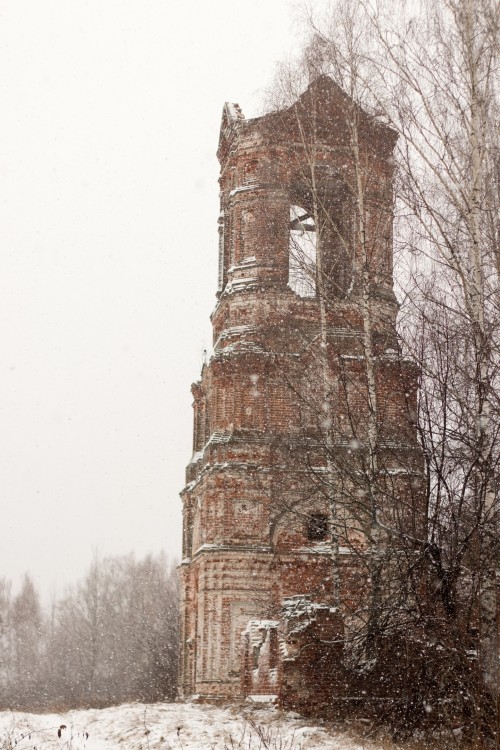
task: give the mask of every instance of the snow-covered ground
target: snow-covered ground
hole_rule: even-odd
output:
[[[99,710],[77,710],[62,714],[33,714],[0,712],[0,749],[37,750],[142,750],[243,750],[360,750],[371,746],[354,741],[341,733],[334,733],[310,723],[294,714],[283,714],[270,708],[242,708],[232,707],[220,708],[204,705],[161,703],[149,705],[135,703]]]

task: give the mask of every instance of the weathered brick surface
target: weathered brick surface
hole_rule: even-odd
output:
[[[280,616],[283,597],[308,594],[314,602],[331,603],[332,564],[328,539],[311,540],[307,527],[312,513],[328,513],[325,498],[311,483],[311,465],[319,477],[327,462],[317,439],[322,412],[317,353],[320,318],[318,297],[301,297],[289,287],[290,205],[308,201],[303,178],[305,156],[293,112],[245,121],[237,105],[225,105],[219,145],[221,199],[218,302],[212,315],[214,354],[193,387],[194,411],[193,457],[186,470],[186,485],[182,493],[183,513],[180,690],[184,696],[233,697],[247,690],[242,672],[242,634],[250,620],[272,620]],[[386,518],[408,514],[404,524],[418,523],[404,501],[414,490],[413,470],[418,474],[420,463],[412,420],[416,403],[416,372],[399,357],[395,326],[397,306],[392,287],[391,206],[393,133],[360,114],[361,158],[367,167],[365,175],[368,228],[375,240],[370,245],[373,287],[370,304],[374,323],[375,369],[382,461],[386,469]],[[343,114],[346,98],[333,84],[321,78],[299,100],[307,111],[319,97],[322,107],[316,124],[319,138],[316,156],[332,212],[351,240],[351,261],[343,259],[334,235],[325,229],[325,261],[332,283],[327,311],[329,368],[337,388],[332,397],[339,453],[351,461],[366,432],[367,400],[362,341],[363,328],[359,292],[359,247],[347,221],[353,204],[347,186],[353,182],[353,168]],[[366,580],[349,549],[356,544],[355,532],[345,531],[349,538],[341,539],[342,601],[353,608],[366,589]],[[350,490],[348,477],[339,477],[339,492]],[[273,690],[270,676],[256,686],[260,690]]]

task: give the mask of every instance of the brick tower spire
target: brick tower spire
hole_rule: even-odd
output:
[[[241,691],[241,634],[250,619],[278,618],[283,598],[306,593],[313,602],[342,605],[347,617],[363,592],[356,552],[364,547],[362,511],[357,511],[351,498],[360,496],[350,458],[357,451],[364,466],[369,385],[365,371],[366,311],[369,307],[378,420],[377,447],[380,473],[391,480],[390,493],[385,482],[381,511],[395,517],[395,497],[408,497],[412,468],[418,461],[415,433],[410,418],[415,405],[415,371],[400,358],[395,326],[397,310],[392,277],[392,156],[395,134],[359,109],[329,78],[321,77],[288,109],[247,121],[237,104],[224,105],[218,153],[221,166],[220,189],[218,300],[212,316],[214,353],[192,390],[194,401],[193,452],[182,493],[183,513],[180,689],[182,696],[233,697]],[[354,162],[351,133],[345,122],[348,111],[356,121],[358,162]],[[361,278],[369,266],[369,301]],[[335,477],[335,488],[325,489],[328,472]],[[324,389],[325,370],[316,363],[328,363],[328,389]],[[341,514],[332,518],[331,493]],[[327,452],[344,457],[334,465]],[[356,187],[362,185],[362,209]],[[334,577],[339,579],[340,591],[335,592]],[[366,240],[361,252],[361,229]],[[414,523],[406,512],[405,523]]]

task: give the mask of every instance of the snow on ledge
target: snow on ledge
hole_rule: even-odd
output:
[[[246,185],[240,186],[230,191],[229,196],[230,198],[242,192],[245,192],[251,190],[259,189],[261,186],[257,184],[248,184]]]
[[[242,631],[246,634],[252,634],[252,631],[259,630],[267,630],[277,628],[279,624],[279,620],[265,620],[251,619],[248,623],[244,631]]]
[[[203,450],[194,452],[189,463],[191,464],[195,464],[196,463],[203,458],[204,451]]]
[[[277,701],[278,696],[273,694],[256,694],[247,696],[246,701],[250,703],[273,703]]]

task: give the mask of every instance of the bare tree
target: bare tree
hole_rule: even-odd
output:
[[[10,687],[13,693],[13,704],[18,706],[30,702],[36,706],[40,706],[40,674],[42,643],[42,631],[43,625],[42,612],[37,591],[30,577],[25,575],[21,590],[13,600],[11,610],[10,617],[12,652],[12,681]]]
[[[495,140],[498,106],[495,89],[498,46],[498,8],[487,0],[447,0],[423,3],[408,20],[394,4],[337,2],[323,20],[309,16],[311,37],[298,70],[281,71],[279,107],[287,112],[298,95],[292,84],[327,74],[344,90],[343,125],[349,135],[346,153],[353,170],[342,175],[350,201],[354,241],[327,202],[314,102],[295,106],[304,158],[302,178],[311,204],[307,214],[296,212],[290,227],[301,232],[292,247],[307,274],[315,273],[312,284],[320,309],[319,346],[309,348],[310,383],[320,383],[320,396],[311,395],[305,382],[286,374],[289,384],[314,413],[327,468],[326,474],[309,456],[311,482],[328,498],[333,530],[333,570],[341,538],[364,561],[370,582],[366,610],[354,613],[363,658],[374,656],[373,673],[394,682],[395,700],[385,717],[406,732],[419,725],[461,721],[472,733],[493,727],[491,695],[498,686],[498,587],[494,572],[498,564],[498,151]],[[404,302],[400,319],[400,344],[391,329],[395,321],[386,318],[386,349],[380,349],[380,243],[391,241],[391,217],[377,212],[369,196],[376,158],[363,144],[365,121],[386,123],[399,137],[396,147],[396,239],[399,251],[398,284]],[[422,453],[392,455],[383,447],[388,418],[377,382],[384,353],[395,357],[410,392],[419,371],[418,415],[411,395],[407,400],[407,425],[417,422]],[[340,356],[332,357],[331,307],[343,299],[355,299],[361,312],[362,377]],[[324,263],[330,227],[337,237],[336,262],[347,254],[352,264],[352,281],[341,296],[331,283],[336,269]],[[407,654],[408,680],[401,684],[387,650],[388,640]],[[301,246],[316,231],[316,270]],[[340,427],[333,404],[343,400],[345,423]],[[407,482],[394,482],[394,470],[407,475]],[[356,450],[343,451],[347,439]],[[389,572],[392,585],[383,587]]]
[[[4,703],[12,680],[11,669],[11,638],[10,621],[11,599],[11,583],[6,579],[1,577],[0,582],[0,701]]]
[[[488,0],[444,0],[422,4],[422,13],[398,28],[379,10],[367,6],[367,16],[381,50],[375,61],[377,102],[393,127],[401,134],[398,155],[400,170],[399,191],[406,217],[406,236],[421,266],[413,276],[412,300],[420,305],[416,317],[419,324],[432,312],[434,319],[424,327],[431,333],[433,353],[423,345],[421,363],[424,375],[425,422],[422,434],[430,460],[430,506],[436,522],[431,525],[431,559],[447,580],[443,587],[453,599],[459,590],[476,591],[479,599],[479,645],[482,670],[491,688],[498,691],[498,583],[494,577],[498,562],[498,369],[499,365],[498,164],[498,5]],[[435,547],[435,528],[447,521],[452,535]],[[449,356],[445,363],[434,345],[440,338]],[[427,281],[430,271],[434,275],[432,287]]]
[[[61,690],[61,700],[92,705],[107,705],[127,700],[156,700],[174,697],[176,688],[177,620],[177,592],[175,571],[168,566],[164,557],[148,556],[139,562],[129,556],[93,561],[86,578],[60,602],[56,614],[55,637],[52,651]]]

